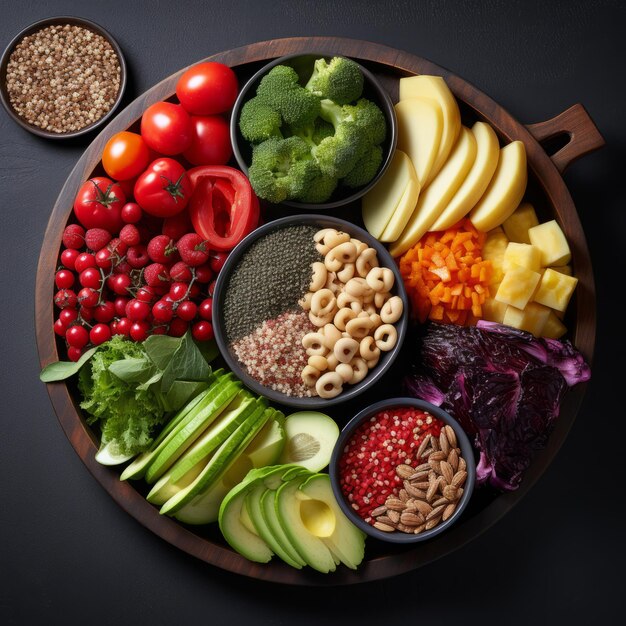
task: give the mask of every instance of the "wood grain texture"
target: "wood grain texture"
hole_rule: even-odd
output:
[[[424,59],[387,46],[357,40],[327,37],[272,40],[230,50],[207,58],[231,65],[242,79],[248,77],[265,62],[279,56],[300,52],[349,55],[363,63],[383,82],[393,100],[397,100],[397,82],[400,77],[420,73],[442,75],[460,102],[464,120],[486,120],[494,127],[502,141],[522,140],[526,146],[530,178],[529,190],[542,215],[557,217],[572,247],[573,263],[579,283],[571,317],[572,340],[590,362],[593,356],[596,330],[595,288],[588,247],[574,204],[560,173],[573,160],[601,146],[601,137],[588,115],[575,106],[575,114],[564,114],[548,122],[525,127],[494,101],[458,76]],[[300,571],[290,568],[276,559],[266,565],[254,564],[235,554],[212,529],[189,529],[158,513],[132,484],[120,482],[116,470],[97,464],[94,458],[98,442],[83,420],[65,383],[48,384],[48,392],[60,422],[72,445],[89,470],[120,506],[153,532],[180,549],[214,566],[246,576],[280,583],[303,585],[341,585],[390,577],[415,569],[456,549],[476,537],[499,519],[525,495],[553,459],[573,422],[585,391],[584,384],[566,397],[557,426],[546,449],[537,456],[518,491],[499,496],[480,509],[469,512],[448,532],[419,547],[399,551],[390,546],[376,546],[368,543],[366,562],[355,572],[342,567],[332,575],[323,576],[306,568]],[[145,108],[155,102],[171,97],[183,68],[139,97],[113,119],[95,139],[68,177],[51,214],[38,264],[35,305],[37,342],[42,367],[60,358],[53,329],[53,270],[57,262],[63,229],[71,213],[72,202],[79,185],[97,170],[103,146],[113,134],[136,124]],[[571,141],[551,159],[538,141],[549,137],[554,130],[572,135]]]

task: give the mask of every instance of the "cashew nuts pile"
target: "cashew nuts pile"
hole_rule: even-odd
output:
[[[304,336],[302,342],[308,356],[308,363],[302,372],[302,379],[307,386],[314,387],[320,398],[332,398],[341,393],[344,385],[359,383],[378,362],[381,353],[391,350],[397,344],[397,331],[393,324],[401,318],[403,311],[402,298],[391,294],[395,279],[393,270],[379,267],[376,250],[345,232],[327,228],[315,233],[316,248],[324,257],[324,261],[312,263],[312,276],[308,291],[299,303],[308,312],[310,321],[319,329]]]

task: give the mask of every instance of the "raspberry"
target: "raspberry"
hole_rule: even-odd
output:
[[[185,262],[179,261],[172,266],[169,271],[170,275],[173,280],[188,283],[192,280],[192,273],[189,267]]]
[[[131,224],[127,224],[123,226],[119,234],[120,240],[125,243],[129,246],[134,246],[140,243],[141,239],[139,231],[135,225]]]
[[[107,230],[100,228],[93,228],[88,230],[85,235],[85,242],[88,248],[93,251],[98,251],[105,247],[112,239],[112,235]]]
[[[173,240],[166,235],[157,235],[150,240],[147,247],[148,254],[155,263],[169,264],[177,260],[178,256],[176,247]]]
[[[156,262],[145,267],[143,276],[147,285],[152,286],[156,286],[163,285],[170,282],[170,276],[166,267],[161,263]]]
[[[177,248],[183,261],[192,267],[203,265],[209,260],[209,250],[207,242],[199,235],[195,233],[187,233],[177,241]]]
[[[69,224],[64,230],[62,237],[63,244],[66,248],[79,250],[83,245],[85,240],[85,231],[83,227],[77,224]]]
[[[127,250],[126,260],[132,268],[137,269],[144,267],[149,263],[150,259],[145,246],[140,244],[129,247],[128,252]]]

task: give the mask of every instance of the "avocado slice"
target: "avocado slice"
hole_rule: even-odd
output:
[[[161,514],[173,515],[196,497],[207,492],[223,474],[232,461],[234,461],[261,429],[269,418],[270,413],[266,409],[266,400],[262,398],[255,398],[257,408],[222,444],[211,457],[206,465],[196,479],[187,487],[168,500],[160,510]]]
[[[220,381],[214,393],[209,395],[192,411],[169,434],[163,441],[155,452],[154,460],[147,467],[144,478],[149,483],[153,483],[169,469],[177,460],[221,413],[242,388],[242,384],[238,381]]]
[[[158,481],[146,497],[148,501],[154,504],[161,505],[195,480],[206,465],[212,454],[258,407],[257,399],[246,391],[242,389],[222,412],[217,420],[210,424],[207,429]]]
[[[286,417],[284,426],[286,434],[286,443],[279,461],[286,464],[299,464],[314,472],[319,472],[329,464],[334,446],[339,436],[339,428],[336,422],[329,416],[321,412],[308,410],[293,413]]]
[[[365,533],[349,521],[337,503],[331,486],[330,477],[326,474],[316,474],[306,480],[300,487],[300,492],[311,499],[311,503],[301,502],[301,509],[305,524],[309,529],[314,531],[320,527],[322,540],[334,556],[349,568],[354,569],[361,563],[364,557],[365,543]],[[334,518],[333,531],[328,534],[324,528],[324,523],[328,511]],[[316,505],[312,503],[320,503]]]
[[[333,555],[322,539],[311,532],[305,523],[308,519],[308,506],[305,501],[297,496],[298,490],[307,478],[304,476],[300,476],[280,486],[276,493],[275,508],[277,517],[286,535],[296,550],[309,566],[318,571],[324,573],[335,571],[336,563]]]

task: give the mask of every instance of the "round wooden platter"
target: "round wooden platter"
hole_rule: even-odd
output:
[[[497,132],[503,144],[515,140],[524,141],[528,158],[529,176],[527,199],[535,205],[541,219],[556,218],[563,228],[572,249],[573,265],[579,284],[566,321],[570,338],[590,363],[593,356],[596,327],[595,292],[591,262],[585,236],[573,202],[561,175],[574,160],[602,146],[605,142],[582,105],[576,104],[552,120],[527,126],[520,123],[489,97],[461,78],[427,60],[383,45],[343,38],[312,37],[272,40],[253,44],[217,54],[206,59],[226,63],[237,72],[241,85],[267,61],[288,54],[301,53],[339,54],[357,59],[379,78],[395,102],[398,97],[398,78],[415,74],[431,74],[443,76],[459,102],[464,123],[470,124],[479,119],[489,122]],[[119,469],[99,465],[94,458],[98,445],[97,437],[84,421],[71,384],[53,383],[46,386],[61,425],[74,448],[95,478],[123,508],[147,528],[178,548],[216,567],[250,577],[279,583],[305,585],[343,585],[391,577],[420,567],[457,549],[490,527],[516,504],[540,477],[561,446],[574,420],[585,392],[585,384],[566,394],[556,426],[545,449],[537,455],[517,491],[504,494],[476,490],[471,504],[457,524],[437,538],[409,548],[367,540],[365,560],[355,572],[340,565],[336,572],[324,576],[308,568],[297,570],[284,564],[277,557],[267,564],[251,563],[236,553],[223,541],[216,523],[203,527],[186,526],[158,513],[158,509],[145,500],[146,486],[128,481],[119,481]],[[53,208],[39,259],[36,286],[36,330],[41,367],[65,357],[53,331],[53,277],[58,261],[62,232],[70,216],[74,197],[80,185],[98,169],[103,146],[114,133],[136,126],[145,108],[155,102],[172,97],[183,68],[140,96],[115,117],[90,145],[69,176]],[[341,405],[332,414],[341,427],[355,411],[370,402],[390,396],[394,386],[381,383],[369,395],[350,405]],[[540,143],[561,137],[561,148],[550,157]],[[291,210],[277,206],[265,219],[288,214]],[[358,207],[349,207],[340,213],[358,220]],[[395,373],[396,379],[406,363],[399,359]],[[389,372],[388,381],[394,380],[394,372]]]

